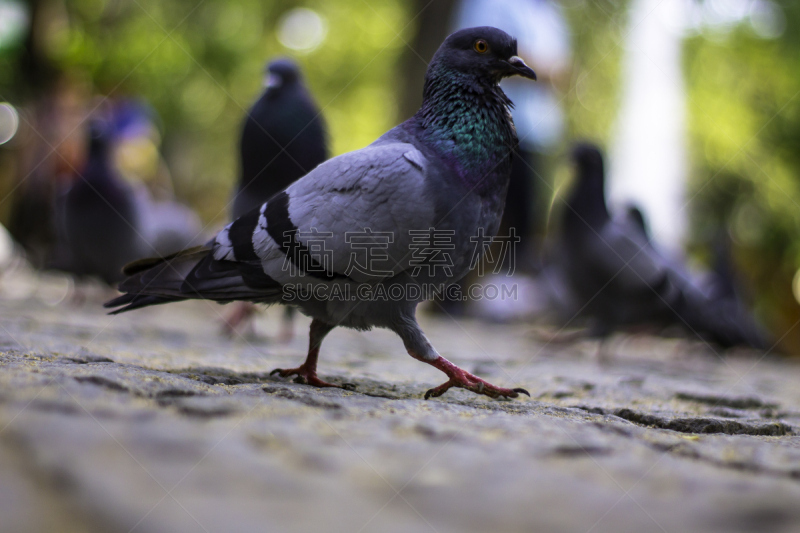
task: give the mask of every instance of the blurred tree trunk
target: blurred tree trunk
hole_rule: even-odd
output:
[[[15,169],[16,176],[12,183],[12,200],[8,215],[10,233],[26,250],[29,262],[41,268],[50,262],[52,249],[56,241],[55,210],[55,199],[57,192],[56,175],[70,173],[76,164],[76,152],[80,151],[81,143],[76,142],[75,121],[65,121],[64,110],[66,101],[75,99],[60,69],[47,54],[47,37],[57,19],[65,16],[64,4],[59,0],[31,0],[29,4],[30,14],[30,27],[24,42],[24,48],[18,58],[18,82],[15,87],[23,118],[18,136],[26,140],[16,153]]]
[[[401,76],[402,82],[399,103],[399,119],[404,120],[413,115],[421,105],[424,78],[428,63],[444,39],[450,34],[452,14],[457,4],[457,0],[412,0],[410,10],[410,15],[416,27],[416,32],[406,48],[401,61]]]
[[[52,0],[29,0],[30,18],[29,30],[24,42],[23,50],[19,57],[19,83],[17,87],[20,95],[24,95],[31,100],[50,92],[59,77],[59,70],[47,55],[45,49],[45,34],[50,26],[50,21],[54,12]]]

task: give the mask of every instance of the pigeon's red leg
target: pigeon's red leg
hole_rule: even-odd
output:
[[[462,369],[443,357],[439,356],[432,360],[419,357],[411,353],[412,356],[431,365],[445,373],[450,378],[447,382],[441,385],[426,391],[424,398],[427,399],[440,396],[452,387],[457,387],[466,389],[476,393],[486,395],[493,398],[498,398],[503,397],[514,398],[518,397],[520,393],[531,396],[524,388],[516,388],[512,389],[499,387],[492,384]]]
[[[519,388],[510,389],[498,387],[460,368],[437,353],[415,321],[412,317],[401,321],[394,327],[394,331],[401,337],[409,354],[416,359],[431,365],[445,373],[449,379],[446,383],[425,392],[425,399],[440,396],[452,387],[459,387],[494,398],[506,397],[515,399],[520,393],[531,396],[525,389]]]
[[[317,364],[320,346],[324,337],[335,327],[321,321],[314,319],[311,324],[310,330],[309,349],[307,357],[304,363],[297,368],[283,369],[276,369],[271,372],[270,375],[278,374],[282,377],[297,376],[297,380],[306,384],[319,387],[340,387],[317,378]]]

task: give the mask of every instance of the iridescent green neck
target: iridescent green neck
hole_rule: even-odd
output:
[[[486,79],[431,65],[426,80],[423,103],[416,117],[423,129],[423,134],[443,157],[453,163],[461,176],[468,181],[476,183],[494,177],[507,177],[510,167],[510,153],[516,146],[518,141],[509,110],[512,104],[493,79]]]

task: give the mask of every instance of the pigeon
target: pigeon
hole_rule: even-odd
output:
[[[72,184],[57,202],[56,217],[60,222],[59,235],[62,243],[59,261],[52,266],[80,276],[96,276],[111,286],[122,280],[122,267],[135,259],[148,255],[165,256],[197,243],[201,229],[200,219],[188,207],[169,201],[153,201],[144,186],[137,187],[124,180],[117,171],[112,156],[114,138],[110,126],[102,119],[94,119],[89,126],[89,153],[82,171],[74,173]]]
[[[112,144],[109,126],[96,118],[90,123],[88,156],[82,171],[77,173],[71,186],[64,195],[60,208],[63,231],[67,252],[66,269],[80,276],[96,276],[111,285],[123,279],[122,267],[143,254],[146,243],[138,229],[140,225],[139,212],[133,188],[116,173],[112,160]]]
[[[305,86],[298,66],[291,59],[281,58],[268,63],[266,69],[265,90],[248,112],[241,132],[240,145],[241,171],[233,202],[232,219],[236,219],[261,206],[264,202],[309,172],[329,157],[328,141],[325,122],[318,107]],[[229,336],[255,313],[255,306],[242,302],[226,320],[225,331]],[[293,336],[292,324],[294,308],[286,306],[281,339],[288,342]]]
[[[577,181],[568,199],[562,222],[561,251],[558,257],[572,293],[583,315],[593,320],[592,330],[595,335],[605,336],[618,329],[638,325],[649,324],[665,326],[677,325],[703,340],[712,341],[724,347],[743,346],[765,349],[767,345],[761,329],[741,304],[727,300],[710,298],[687,278],[685,267],[677,268],[656,250],[648,236],[644,217],[629,216],[614,220],[608,211],[604,193],[605,178],[603,156],[598,147],[588,143],[578,143],[571,153],[577,170]]]
[[[317,377],[317,363],[322,339],[337,325],[364,331],[376,327],[390,329],[400,337],[409,355],[446,373],[448,381],[425,392],[425,398],[438,397],[454,386],[494,398],[516,398],[527,390],[498,387],[462,369],[438,354],[415,320],[416,305],[467,274],[475,249],[474,236],[497,234],[509,180],[511,155],[518,142],[509,109],[512,104],[498,84],[502,78],[517,75],[535,80],[536,74],[517,55],[516,39],[493,27],[478,27],[458,31],[445,39],[429,64],[423,90],[423,102],[417,113],[366,147],[328,160],[254,210],[232,222],[205,246],[187,250],[164,259],[144,259],[126,266],[127,279],[120,284],[122,295],[104,304],[118,313],[151,305],[191,299],[206,299],[224,303],[236,300],[294,305],[312,318],[307,359],[298,367],[272,371],[318,387],[336,386]]]
[[[304,84],[299,68],[293,61],[284,58],[271,61],[266,68],[265,91],[247,113],[240,139],[241,171],[233,203],[232,218],[236,219],[261,206],[271,197],[305,175],[329,157],[326,126],[319,109]]]

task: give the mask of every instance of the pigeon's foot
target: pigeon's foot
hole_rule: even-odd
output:
[[[276,374],[284,378],[296,375],[295,382],[301,383],[318,387],[329,387],[346,388],[346,387],[333,384],[320,379],[317,377],[316,370],[309,369],[304,362],[304,364],[296,368],[286,369],[275,369],[269,373],[272,375]]]
[[[496,386],[460,368],[441,356],[430,364],[446,373],[450,379],[445,383],[439,386],[426,391],[424,398],[427,399],[440,396],[452,387],[458,387],[466,389],[476,393],[486,395],[493,398],[515,398],[522,394],[530,396],[529,392],[524,389],[520,388],[509,389]]]
[[[277,374],[282,377],[297,376],[294,381],[318,387],[333,387],[350,389],[355,387],[350,384],[337,385],[326,382],[318,378],[316,371],[320,345],[323,338],[335,327],[315,319],[311,323],[310,330],[309,351],[305,362],[297,368],[285,369],[276,369],[269,373],[272,375]]]

